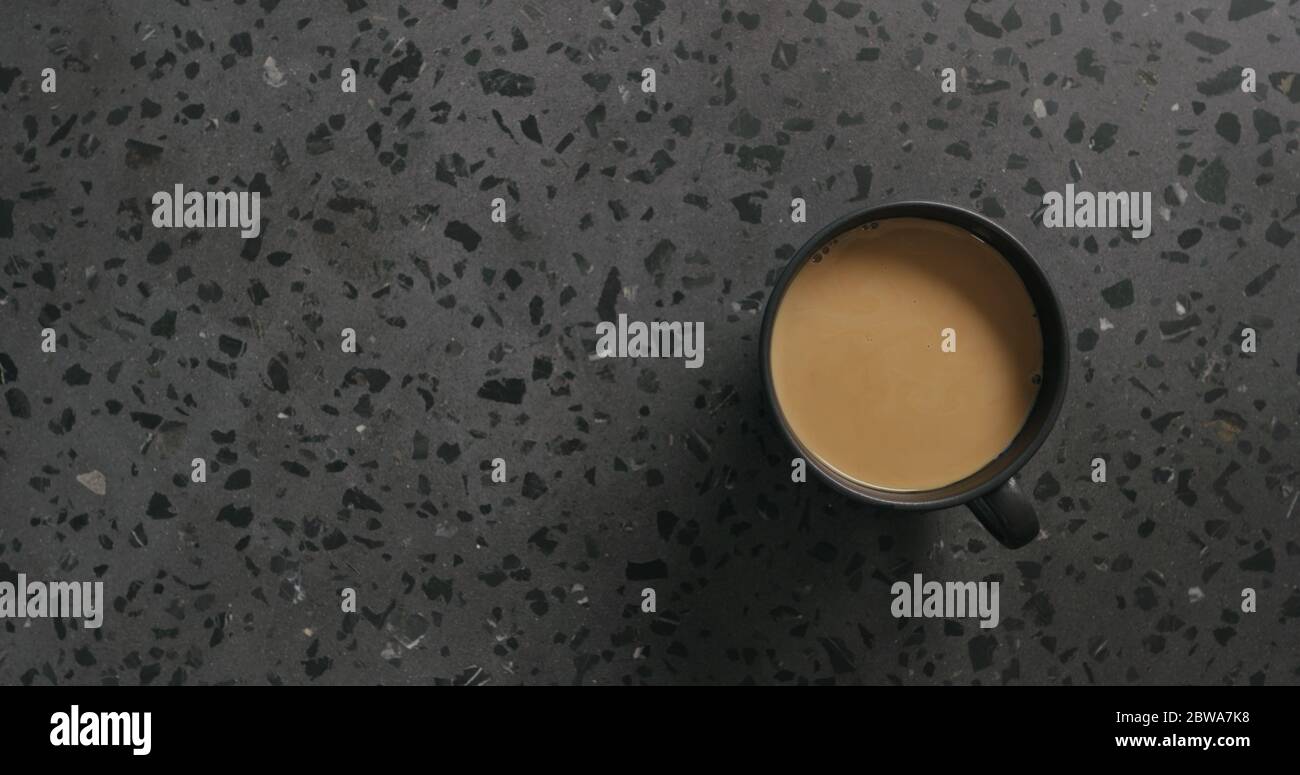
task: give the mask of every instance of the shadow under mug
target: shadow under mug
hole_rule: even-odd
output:
[[[764,388],[769,404],[785,436],[806,461],[832,487],[870,505],[884,508],[919,511],[938,510],[966,504],[990,533],[1008,548],[1020,548],[1034,539],[1039,531],[1037,514],[1030,500],[1020,489],[1014,476],[1045,442],[1064,402],[1068,376],[1068,330],[1058,301],[1045,275],[1022,245],[1007,232],[983,216],[955,206],[933,202],[911,201],[873,207],[843,216],[814,235],[793,256],[778,279],[766,305],[761,335]],[[996,249],[1018,274],[1035,306],[1042,336],[1043,352],[1042,382],[1026,421],[1007,449],[970,476],[935,490],[899,492],[875,488],[842,476],[805,447],[792,430],[776,399],[771,368],[771,336],[776,313],[794,276],[811,257],[836,236],[862,225],[890,218],[916,218],[939,221],[960,227]]]

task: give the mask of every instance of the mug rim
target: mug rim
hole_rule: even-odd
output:
[[[833,489],[874,506],[907,511],[928,511],[960,506],[991,492],[1011,479],[1045,443],[1062,409],[1068,385],[1068,329],[1060,302],[1050,281],[1028,250],[1005,229],[982,214],[951,204],[925,200],[906,200],[861,208],[839,216],[805,241],[787,262],[768,297],[763,317],[760,341],[764,386],[767,402],[786,440]],[[1004,461],[1001,453],[965,479],[929,491],[890,491],[861,484],[833,470],[802,444],[787,421],[776,395],[771,364],[771,339],[776,313],[794,276],[831,238],[870,221],[910,217],[950,223],[988,243],[971,225],[991,233],[1001,244],[989,243],[1020,277],[1035,304],[1044,344],[1043,384],[1023,426],[1007,446],[1008,450],[1023,444],[1019,452]],[[1026,444],[1022,440],[1051,380],[1051,392],[1043,419]],[[969,479],[981,478],[993,464],[1000,464],[999,470],[974,485],[946,495],[925,498],[926,493],[941,493]],[[1061,351],[1050,374],[1046,356],[1049,336],[1059,345]],[[1048,301],[1048,309],[1044,310],[1037,295]]]

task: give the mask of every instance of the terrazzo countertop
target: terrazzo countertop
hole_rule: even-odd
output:
[[[109,609],[99,630],[55,620],[0,620],[0,682],[25,684],[568,683],[1300,683],[1300,390],[1297,5],[1265,0],[1210,2],[745,3],[585,2],[221,2],[57,3],[19,0],[0,36],[0,265],[0,579],[102,580]],[[1040,510],[1041,536],[1018,552],[1000,548],[964,509],[924,514],[877,514],[815,482],[791,483],[789,450],[764,406],[757,345],[761,312],[784,261],[822,225],[855,208],[907,198],[946,201],[987,214],[1027,245],[1054,283],[1071,328],[1071,390],[1052,437],[1019,477]],[[1145,241],[1116,229],[1045,229],[1039,221],[1042,193],[1074,182],[1091,190],[1151,191],[1157,218]],[[176,186],[261,192],[262,234],[247,241],[230,229],[155,229],[150,197]],[[618,316],[705,322],[705,361],[594,359],[595,323]],[[889,586],[918,572],[927,579],[1000,581],[1001,623],[891,617]],[[791,223],[790,198],[807,200],[808,223]],[[944,67],[958,71],[956,94],[939,91]],[[1108,460],[1108,483],[1091,481],[1093,458]],[[1257,92],[1239,89],[1242,67],[1257,71]],[[341,352],[341,329],[357,331],[357,353]],[[191,482],[191,459],[207,461],[207,483]],[[340,90],[342,68],[356,69],[356,94]],[[42,329],[56,329],[57,352],[41,352]],[[41,91],[43,67],[56,69],[57,92]],[[1244,326],[1257,331],[1257,352],[1240,349]],[[656,589],[657,612],[641,611],[644,587]],[[1257,611],[1242,612],[1242,589],[1256,590]],[[508,482],[491,481],[494,458],[505,460]],[[357,613],[342,611],[343,589],[356,590]],[[642,91],[643,68],[656,70],[655,93]]]

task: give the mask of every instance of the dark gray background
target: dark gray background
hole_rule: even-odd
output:
[[[44,620],[0,622],[0,680],[9,683],[544,683],[829,682],[852,683],[1295,683],[1300,676],[1297,279],[1297,16],[1296,3],[749,3],[208,2],[58,3],[10,2],[0,44],[3,168],[0,184],[0,393],[0,578],[103,580],[112,607],[98,632]],[[1015,553],[996,546],[964,509],[925,515],[876,515],[815,483],[790,484],[789,454],[764,409],[756,345],[761,309],[782,262],[823,223],[858,207],[907,198],[947,200],[989,214],[1029,246],[1054,282],[1071,326],[1072,384],[1057,430],[1020,477],[1042,511],[1040,540]],[[1042,194],[1073,180],[1088,190],[1151,190],[1158,213],[1151,238],[1136,243],[1116,230],[1045,230],[1032,219]],[[591,360],[595,323],[617,315],[705,322],[707,358],[699,371],[672,361]],[[149,197],[175,186],[262,190],[263,236],[244,243],[233,230],[155,230]],[[1002,624],[890,618],[889,584],[918,572],[930,580],[1000,580]],[[1242,325],[1258,329],[1259,352],[1243,356],[1237,345]],[[360,74],[357,94],[339,92],[339,70],[351,64]],[[491,484],[485,460],[506,458],[510,483]],[[210,460],[208,484],[189,483],[190,458]],[[809,223],[789,223],[790,197],[808,199]],[[341,588],[358,590],[361,614],[340,613]],[[959,69],[958,94],[939,93],[942,67]],[[1093,456],[1109,460],[1109,484],[1088,481]],[[102,497],[75,478],[96,469],[108,480]],[[359,331],[360,353],[338,351],[342,327]],[[58,94],[39,92],[42,67],[58,68]],[[39,331],[58,329],[58,354],[40,353]],[[640,589],[657,589],[659,613],[640,613]],[[1259,72],[1256,95],[1238,89],[1242,66]],[[507,199],[509,224],[489,221],[492,198]],[[641,68],[657,69],[657,95],[639,91]],[[1258,590],[1258,613],[1240,613],[1242,588]]]

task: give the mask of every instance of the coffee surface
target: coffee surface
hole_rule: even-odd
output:
[[[1016,272],[994,248],[963,229],[933,219],[899,218],[878,221],[840,235],[797,272],[779,303],[771,336],[771,369],[777,403],[798,440],[825,465],[862,484],[890,491],[924,491],[942,487],[970,476],[1004,451],[1022,428],[1037,395],[1043,360],[1042,333],[1031,298]],[[955,351],[944,352],[944,329],[952,329]]]

